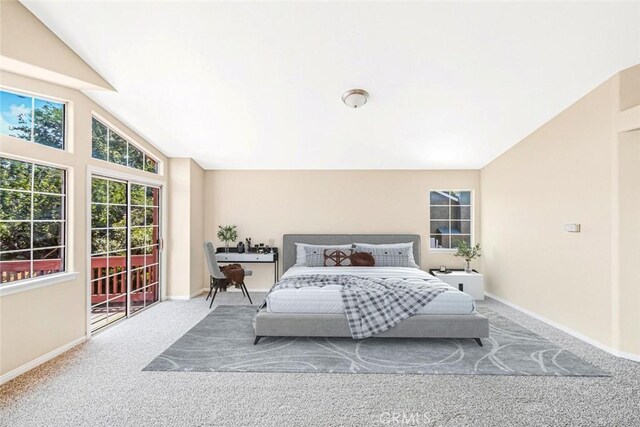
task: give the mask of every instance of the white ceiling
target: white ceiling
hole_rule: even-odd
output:
[[[415,169],[480,168],[621,69],[640,63],[640,2],[600,3],[482,3],[254,2],[44,2],[28,0],[22,2],[119,92],[87,92],[91,97],[170,156],[191,157],[208,169]],[[360,87],[372,94],[366,107],[352,111],[340,102],[343,91]]]

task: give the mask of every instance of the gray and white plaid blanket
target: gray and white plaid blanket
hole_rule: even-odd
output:
[[[366,338],[390,328],[414,314],[441,293],[451,288],[436,278],[427,279],[417,278],[406,279],[402,278],[375,278],[344,275],[304,275],[281,279],[270,291],[288,288],[321,287],[332,285],[340,285],[342,298],[352,337],[356,339]]]

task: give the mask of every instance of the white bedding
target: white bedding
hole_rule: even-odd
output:
[[[338,284],[322,287],[308,287],[296,289],[282,289],[274,291],[267,296],[267,311],[275,313],[324,314],[339,314],[344,313],[344,307]],[[285,278],[300,275],[314,274],[323,275],[354,275],[362,277],[376,277],[427,278],[434,278],[426,272],[416,268],[396,267],[297,267],[293,266],[281,277]],[[472,297],[450,286],[451,290],[442,293],[415,314],[471,314],[475,309],[475,303]]]

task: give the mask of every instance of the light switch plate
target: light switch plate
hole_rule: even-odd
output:
[[[569,232],[579,233],[581,230],[581,224],[564,224],[563,229],[564,231]]]

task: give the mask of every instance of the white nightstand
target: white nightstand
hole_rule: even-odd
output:
[[[429,273],[446,283],[472,296],[476,300],[484,300],[484,279],[482,274],[475,271],[468,273],[463,270],[449,270],[451,273],[442,273],[437,269],[430,269]]]

